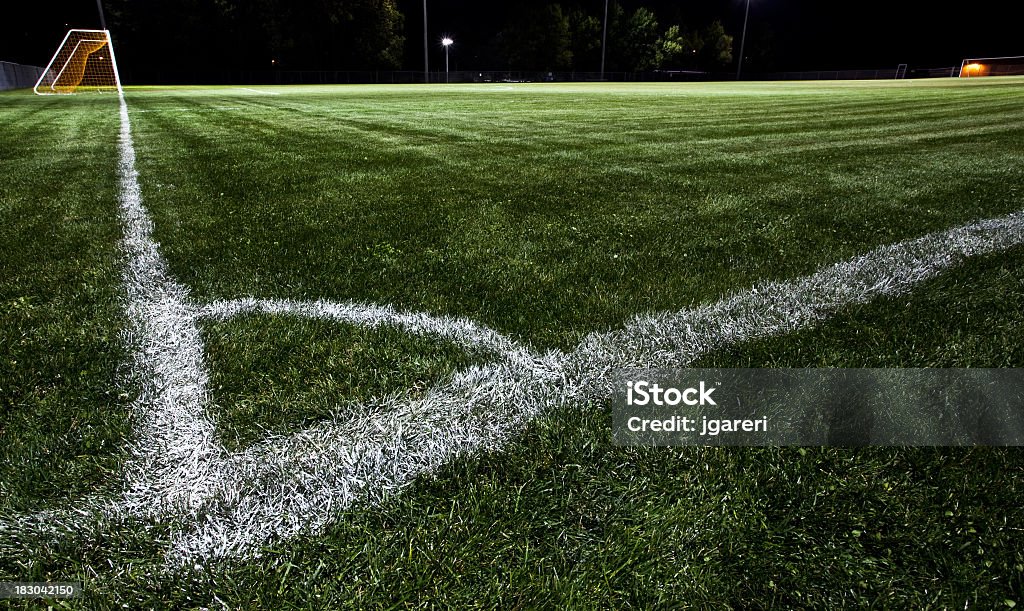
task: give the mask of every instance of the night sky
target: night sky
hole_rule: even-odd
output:
[[[865,0],[853,2],[830,2],[819,0],[751,0],[747,53],[763,52],[762,70],[802,70],[849,68],[891,68],[902,62],[920,68],[958,65],[965,56],[1024,55],[1023,2],[1019,0],[976,0],[949,10],[936,2]],[[443,64],[443,51],[437,42],[445,32],[457,40],[452,50],[453,69],[478,69],[501,68],[484,65],[486,44],[509,14],[529,10],[548,1],[504,2],[500,0],[428,0],[432,66]],[[0,60],[39,65],[46,64],[68,27],[98,27],[95,0],[58,0],[26,4],[20,17],[12,5],[3,10],[8,34],[0,39]],[[718,17],[738,41],[743,19],[743,0],[670,1],[666,0],[621,1],[627,11],[641,4],[654,10],[662,26],[679,23],[698,27]],[[406,46],[404,68],[422,70],[422,0],[396,0],[405,17]],[[587,7],[594,15],[601,15],[603,0],[576,0],[562,3]],[[114,28],[113,35],[116,46],[118,33]]]

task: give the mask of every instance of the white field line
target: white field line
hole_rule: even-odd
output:
[[[619,331],[591,334],[571,353],[530,354],[523,348],[512,349],[490,365],[464,370],[417,401],[401,397],[364,405],[366,416],[318,425],[286,437],[273,438],[229,458],[231,478],[223,481],[204,509],[200,520],[174,534],[170,555],[188,563],[201,558],[246,555],[264,544],[302,532],[315,532],[355,501],[376,501],[400,489],[418,475],[432,471],[457,456],[483,448],[498,450],[533,418],[558,406],[609,397],[614,370],[627,367],[683,367],[707,352],[734,343],[788,332],[825,319],[843,307],[886,295],[898,295],[968,257],[1002,250],[1024,242],[1024,212],[985,221],[878,249],[791,282],[767,282],[708,306],[672,313],[637,317]],[[431,318],[415,329],[401,315],[381,315],[382,307],[324,303],[250,300],[212,303],[202,311],[218,319],[246,312],[276,313],[355,322],[364,315],[374,319],[374,324],[395,324],[416,332],[443,322]],[[460,334],[453,328],[431,331],[453,339]]]
[[[825,267],[812,275],[789,282],[765,282],[717,302],[690,310],[635,317],[620,330],[587,336],[576,351],[591,363],[620,368],[674,367],[686,365],[702,354],[739,342],[791,332],[823,320],[844,307],[865,303],[878,297],[904,294],[920,282],[933,278],[967,258],[999,252],[1024,243],[1024,213],[1023,209],[1004,217],[984,220],[899,243],[880,247],[850,260]]]
[[[359,304],[354,302],[342,303],[320,300],[309,302],[282,299],[278,300],[260,300],[252,298],[216,302],[199,308],[199,315],[208,318],[222,320],[243,314],[252,313],[289,315],[333,321],[360,326],[394,326],[413,334],[433,335],[460,345],[463,349],[475,353],[482,351],[503,354],[510,354],[519,351],[526,354],[520,346],[498,333],[465,319],[444,316],[438,317],[423,313],[398,312],[390,305]]]
[[[276,96],[281,94],[278,92],[269,91],[243,87],[238,87],[237,90],[246,91],[262,95],[267,95]]]
[[[125,305],[129,320],[125,338],[132,353],[133,381],[140,393],[133,405],[139,424],[126,470],[126,495],[117,503],[90,501],[108,517],[166,518],[173,528],[167,559],[170,566],[191,565],[217,558],[251,556],[260,546],[300,533],[315,533],[355,502],[375,502],[403,488],[418,475],[434,471],[457,456],[483,449],[499,450],[532,419],[559,406],[606,399],[610,395],[613,371],[626,367],[682,367],[709,351],[737,342],[784,333],[821,321],[842,308],[886,295],[899,295],[968,257],[1000,251],[1024,242],[1024,211],[887,246],[790,282],[766,282],[712,304],[677,312],[635,317],[619,330],[588,335],[573,352],[535,352],[494,331],[464,319],[396,311],[389,306],[313,301],[239,299],[197,306],[184,287],[169,277],[141,199],[127,107],[122,97],[120,150],[121,218],[125,234]],[[363,404],[362,417],[319,424],[285,437],[272,437],[239,453],[229,454],[216,442],[206,386],[208,377],[198,325],[201,318],[222,319],[249,313],[301,316],[358,325],[391,325],[410,333],[434,335],[494,358],[489,364],[461,370],[417,400],[403,395]],[[58,519],[53,511],[21,519],[22,527],[44,520],[83,532],[95,527],[81,522],[89,507],[75,506]]]
[[[123,280],[128,326],[125,335],[132,358],[132,373],[139,393],[132,407],[138,420],[137,438],[132,444],[133,460],[128,463],[126,504],[131,508],[155,515],[187,511],[205,497],[218,476],[216,467],[224,461],[225,451],[216,441],[214,424],[207,413],[207,373],[203,361],[203,347],[196,320],[196,315],[185,288],[171,279],[152,235],[153,224],[143,206],[135,163],[135,154],[127,105],[122,95],[120,102],[121,128],[119,142],[120,212],[124,235],[125,266]]]

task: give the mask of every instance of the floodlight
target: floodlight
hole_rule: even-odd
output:
[[[444,36],[441,41],[441,44],[445,47],[446,67],[446,83],[450,82],[449,81],[449,47],[454,44],[454,40],[448,36]]]

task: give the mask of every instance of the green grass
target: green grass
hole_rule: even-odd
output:
[[[831,367],[881,368],[892,367],[947,368],[1021,367],[1024,362],[1024,319],[1019,314],[1024,311],[1024,249],[1018,246],[1004,253],[983,257],[949,272],[915,293],[914,299],[886,297],[866,307],[853,308],[818,328],[805,329],[785,336],[748,342],[698,360],[694,367],[774,367],[778,368]]]
[[[145,198],[175,275],[203,299],[246,296],[357,299],[466,316],[541,347],[571,348],[585,332],[614,327],[636,312],[681,308],[769,277],[794,277],[881,244],[1024,207],[1021,84],[1015,79],[977,88],[929,82],[826,87],[818,85],[596,86],[453,87],[439,90],[414,87],[283,89],[278,97],[228,90],[207,97],[170,91],[130,93]]]
[[[173,275],[200,301],[246,296],[351,299],[471,318],[541,348],[571,348],[588,332],[614,328],[634,314],[706,303],[763,279],[793,278],[886,243],[1024,208],[1024,112],[1021,79],[871,83],[277,88],[274,96],[221,88],[128,90],[143,196]],[[568,406],[535,422],[506,451],[462,457],[379,507],[355,507],[321,535],[302,537],[264,550],[258,559],[172,577],[159,572],[167,525],[125,525],[101,538],[31,542],[29,558],[14,542],[0,542],[0,579],[84,580],[88,595],[78,606],[190,608],[225,603],[233,608],[429,607],[536,608],[769,607],[996,608],[1024,604],[1023,456],[1017,449],[654,449],[614,447],[606,404]],[[119,305],[116,200],[116,104],[107,96],[41,99],[18,93],[0,95],[0,156],[9,179],[1,185],[0,266],[1,512],[43,507],[116,481],[123,444],[130,436]],[[203,326],[220,437],[232,448],[347,412],[367,398],[424,389],[472,360],[451,345],[395,332],[251,315]],[[850,308],[817,327],[725,349],[700,360],[705,367],[1024,367],[1024,250],[1019,248],[966,263],[907,295]]]
[[[117,336],[121,326],[119,287],[116,152],[118,124],[116,99],[91,97],[55,100],[34,99],[21,94],[0,94],[0,162],[4,175],[0,188],[0,364],[0,510],[24,509],[86,493],[118,473],[123,444],[129,433],[126,391],[117,381],[126,358]]]
[[[210,387],[221,440],[230,451],[246,446],[271,434],[282,435],[315,421],[330,418],[346,419],[362,415],[357,405],[403,390],[416,397],[454,371],[475,362],[458,347],[451,344],[409,335],[392,328],[365,329],[336,323],[287,317],[249,316],[207,326],[205,337],[206,353],[213,371]]]

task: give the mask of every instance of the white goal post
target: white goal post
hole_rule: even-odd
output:
[[[959,77],[964,78],[972,78],[990,76],[1001,76],[1024,75],[1024,56],[1008,56],[1006,57],[976,58],[967,58],[962,61]]]
[[[82,89],[101,91],[122,91],[115,57],[109,31],[103,30],[71,29],[67,34],[34,87],[34,92],[40,95],[71,94]]]

